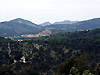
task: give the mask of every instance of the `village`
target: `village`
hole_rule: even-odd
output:
[[[12,40],[18,39],[18,41],[24,41],[20,38],[34,38],[39,37],[50,36],[52,34],[50,30],[46,30],[41,32],[40,32],[37,34],[25,34],[18,36],[9,37],[5,37],[6,39],[9,38]]]
[[[21,37],[35,37],[44,36],[48,36],[52,33],[50,32],[52,31],[47,30],[43,31],[37,34],[33,34],[35,35],[31,34],[21,35]]]

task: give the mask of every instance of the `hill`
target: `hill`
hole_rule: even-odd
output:
[[[75,21],[65,20],[64,21],[56,22],[52,23],[55,24],[70,24],[77,23],[79,21]]]
[[[7,41],[1,42],[0,40],[0,74],[6,74],[4,73],[11,75],[41,75],[45,74],[49,75],[53,75],[53,72],[55,72],[59,71],[60,64],[64,67],[61,67],[61,69],[65,68],[64,69],[66,73],[66,68],[68,69],[68,73],[67,71],[68,74],[70,70],[72,67],[75,67],[79,69],[79,71],[83,73],[84,70],[88,70],[88,69],[96,75],[99,75],[100,71],[99,69],[99,72],[97,72],[97,65],[100,61],[100,29],[93,29],[95,30],[83,31],[72,32],[64,33],[58,33],[49,37],[41,37],[41,39],[37,39],[24,41],[13,41],[5,42]],[[76,58],[79,57],[78,61],[73,61],[74,60],[69,57],[73,56],[77,57],[74,59],[78,59]],[[87,52],[87,57],[84,55],[83,54],[86,54]],[[64,65],[64,64],[65,60],[67,64]],[[87,59],[88,61],[88,62],[83,60]],[[66,58],[68,59],[70,60],[66,61]],[[64,66],[68,65],[68,67],[67,67]],[[11,73],[15,73],[16,74],[11,74]],[[62,61],[63,63],[62,65],[61,63]],[[5,39],[3,38],[2,38],[0,39]],[[76,64],[72,64],[75,63],[76,62]],[[81,74],[80,74],[78,75],[83,75]],[[83,57],[81,56],[83,55]],[[98,67],[100,68],[100,66]],[[59,75],[58,73],[57,75]],[[89,64],[86,64],[87,63]]]
[[[54,24],[50,24],[49,22],[44,23],[43,25],[45,24],[45,26],[41,26],[38,25],[27,20],[21,19],[22,18],[18,18],[10,21],[1,22],[0,25],[0,34],[3,36],[15,36],[13,35],[17,36],[15,35],[30,34],[35,34],[41,32],[45,30],[49,30],[53,33],[66,32],[71,32],[78,31],[89,30],[93,29],[100,28],[100,18],[96,18],[84,21],[82,21],[75,23],[71,24],[73,23],[69,24],[59,24],[61,23],[57,24],[59,23]]]
[[[47,26],[52,24],[49,22],[45,22],[41,24],[38,25],[41,26]]]
[[[89,30],[97,28],[100,28],[100,18],[93,18],[95,19],[85,20],[87,21],[82,21],[77,23],[71,24],[53,24],[49,26],[45,26],[45,29],[48,29],[55,33],[60,32],[67,32],[78,31]]]
[[[31,26],[38,27],[35,23],[33,23],[30,21],[19,18],[11,20],[8,22],[12,22],[16,23],[14,22],[24,24]]]
[[[41,24],[38,25],[40,26],[46,26],[54,24],[71,24],[79,22],[77,21],[64,20],[65,21],[61,21],[52,23],[48,22],[45,22]]]
[[[32,34],[37,33],[43,30],[41,29],[40,28],[40,27],[33,23],[29,21],[23,19],[17,18],[19,19],[15,19],[7,22],[1,22],[0,25],[0,34],[3,36],[11,36],[25,34]]]

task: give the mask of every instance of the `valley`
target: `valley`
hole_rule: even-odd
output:
[[[18,18],[19,19],[12,20],[8,22],[4,22],[0,23],[0,48],[0,75],[45,75],[81,75],[86,74],[95,75],[99,75],[100,73],[100,18],[96,18],[89,20],[79,22],[71,24],[58,24],[43,26],[39,26],[34,23]]]
[[[0,3],[0,75],[100,75],[100,0],[1,0]]]

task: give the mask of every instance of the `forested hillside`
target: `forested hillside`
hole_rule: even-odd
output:
[[[67,32],[71,31],[69,32],[78,31],[89,30],[97,28],[100,28],[100,18],[96,18],[88,20],[77,22],[78,23],[68,24],[54,24],[47,26],[45,26],[45,29],[50,29],[53,33],[62,32]]]
[[[41,29],[40,27],[33,23],[29,21],[23,19],[17,18],[19,19],[10,20],[12,21],[1,22],[0,25],[0,34],[3,36],[15,36],[18,35],[16,36],[23,34],[33,34],[38,33],[44,30],[45,29]]]
[[[48,37],[43,37],[32,40],[22,41],[12,41],[8,39],[4,39],[3,37],[0,38],[1,42],[0,40],[0,75],[38,75],[46,75],[44,74],[51,75],[76,75],[74,74],[81,75],[86,75],[86,73],[92,73],[89,75],[99,75],[100,73],[100,64],[99,66],[100,60],[100,29],[96,29],[87,31],[82,31],[63,33],[58,33],[54,35],[52,35]]]

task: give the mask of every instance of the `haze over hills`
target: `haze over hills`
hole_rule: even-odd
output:
[[[47,22],[43,24],[41,25],[43,26],[40,26],[27,20],[21,19],[22,18],[18,18],[13,20],[2,22],[0,24],[0,35],[5,36],[12,36],[16,35],[29,34],[35,34],[43,31],[48,29],[49,30],[53,33],[64,32],[80,31],[85,30],[89,30],[97,28],[100,28],[100,18],[96,18],[84,21],[76,22],[71,23],[69,20],[69,22],[72,24],[63,24],[68,22],[67,21],[59,22],[58,23],[60,24],[53,23],[55,24],[52,24],[48,22]]]
[[[75,21],[65,20],[63,21],[51,23],[49,22],[45,22],[41,24],[38,25],[42,26],[46,26],[54,24],[71,24],[79,22],[80,21]]]
[[[49,22],[45,22],[41,24],[38,25],[41,26],[47,26],[52,24]]]
[[[64,21],[56,22],[52,23],[55,24],[70,24],[77,23],[79,21],[75,21],[65,20]]]
[[[53,32],[63,32],[76,31],[89,30],[97,28],[100,28],[100,18],[96,18],[88,20],[84,21],[81,21],[77,23],[69,24],[54,24],[49,26],[45,26],[45,29],[49,29]]]

